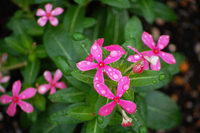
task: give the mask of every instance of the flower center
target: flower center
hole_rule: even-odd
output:
[[[13,97],[13,102],[17,103],[19,100],[20,99],[16,96],[17,97]]]
[[[114,100],[117,104],[120,100],[120,98],[116,97],[115,96]]]
[[[51,86],[55,86],[55,83],[53,82],[51,82]]]
[[[159,52],[159,50],[157,49],[155,49],[153,50],[154,54],[158,54]]]
[[[102,62],[97,65],[100,67],[104,67],[104,63]]]
[[[49,17],[51,16],[51,13],[47,13],[46,16]]]

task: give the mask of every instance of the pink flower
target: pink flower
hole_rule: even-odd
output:
[[[9,81],[10,77],[11,76],[4,76],[4,78],[1,72],[0,73],[0,92],[6,93],[4,92],[6,92],[5,89],[1,84],[2,83],[7,83]]]
[[[151,69],[154,70],[160,70],[161,68],[161,66],[160,61],[158,57],[160,56],[166,63],[171,64],[175,64],[176,62],[176,61],[173,55],[165,52],[159,51],[161,50],[168,45],[169,41],[169,36],[167,35],[163,35],[159,37],[157,44],[157,45],[156,47],[152,37],[149,33],[145,32],[143,32],[142,36],[142,40],[148,47],[152,49],[152,51],[145,51],[148,56],[148,57],[152,57],[153,56],[158,58],[158,59],[155,65],[153,64],[151,64]]]
[[[116,96],[112,93],[110,89],[104,84],[100,82],[96,82],[94,86],[95,90],[101,95],[110,99],[113,100],[113,101],[107,104],[100,108],[99,113],[99,115],[104,116],[109,115],[112,111],[117,103],[123,107],[125,111],[131,114],[135,112],[136,108],[136,104],[131,101],[123,100],[120,99],[126,90],[127,91],[129,89],[130,81],[129,77],[125,76],[121,78],[118,83],[117,92]]]
[[[119,50],[115,50],[111,51],[109,56],[103,61],[102,60],[102,50],[100,46],[98,45],[96,41],[95,41],[92,46],[90,51],[91,51],[92,56],[95,58],[98,63],[94,63],[90,61],[82,61],[78,63],[77,64],[78,69],[80,69],[82,71],[87,71],[93,69],[98,68],[94,78],[93,83],[97,82],[95,81],[99,81],[103,83],[104,83],[103,70],[104,69],[107,74],[112,80],[117,81],[122,77],[122,75],[120,71],[116,69],[106,65],[107,64],[114,62],[120,59],[123,53]],[[113,47],[115,47],[114,45]]]
[[[104,38],[100,39],[99,39],[94,42],[95,43],[99,45],[99,46],[104,48],[109,51],[119,50],[120,51],[124,54],[126,54],[125,50],[121,47],[118,45],[112,45],[103,47]],[[88,61],[93,62],[94,58],[92,54],[89,54],[86,59],[86,61]]]
[[[125,111],[123,109],[122,112],[122,120],[123,118],[121,125],[124,127],[133,125],[132,124],[132,119],[126,115]]]
[[[55,87],[59,88],[60,89],[64,89],[68,87],[66,86],[65,82],[61,81],[62,82],[58,82],[62,76],[62,72],[58,69],[57,69],[54,75],[54,77],[52,81],[52,76],[50,71],[45,71],[44,74],[44,78],[47,79],[45,80],[49,82],[49,84],[44,84],[39,86],[38,91],[40,94],[43,94],[46,93],[51,87],[50,94],[52,94],[56,92],[56,88]]]
[[[10,116],[14,116],[16,112],[16,105],[18,104],[23,111],[27,113],[32,113],[33,111],[33,106],[30,104],[26,102],[22,101],[22,99],[28,99],[34,96],[37,90],[33,88],[28,88],[19,94],[19,92],[21,88],[21,82],[22,81],[18,80],[14,82],[12,88],[13,97],[8,95],[2,95],[1,98],[1,102],[4,104],[10,103],[10,102],[12,103],[8,106],[7,113]]]
[[[51,4],[46,4],[45,6],[45,10],[47,11],[45,11],[42,9],[41,8],[37,10],[36,15],[37,16],[42,16],[42,17],[38,19],[37,23],[39,24],[37,25],[43,26],[45,25],[48,19],[49,19],[50,23],[54,26],[57,26],[58,24],[58,19],[55,17],[54,16],[61,14],[64,10],[60,7],[58,7],[53,10],[52,11],[53,5]]]

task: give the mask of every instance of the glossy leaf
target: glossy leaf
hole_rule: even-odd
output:
[[[122,122],[122,118],[121,114],[120,114],[116,112],[115,113],[112,118],[108,124],[109,125],[116,125],[121,123]]]
[[[130,6],[129,0],[99,0],[102,2],[111,6],[122,8],[129,8]]]
[[[88,122],[86,133],[104,133],[104,130],[98,127],[97,120],[96,118]]]
[[[96,20],[93,18],[86,17],[86,19],[85,17],[83,23],[84,25],[83,24],[84,28],[88,28],[94,26],[96,24]]]
[[[146,101],[143,95],[140,95],[140,93],[135,95],[135,100],[134,101],[137,106],[137,111],[140,112],[140,113],[142,117],[146,124],[147,118],[147,106]]]
[[[87,0],[74,0],[74,2],[78,3],[76,4],[81,4],[81,5],[85,3]]]
[[[42,95],[38,93],[36,93],[36,96],[35,94],[33,102],[34,104],[39,110],[44,111],[45,111],[46,107],[46,98]]]
[[[152,128],[153,129],[164,129],[166,130],[174,127],[180,124],[182,119],[181,114],[179,108],[175,102],[168,96],[163,93],[156,91],[148,91],[145,97],[147,105],[148,112],[148,116],[147,123],[148,127]]]
[[[88,102],[90,106],[92,109],[96,109],[96,103],[98,99],[99,95],[93,87],[90,91],[90,92],[87,98],[88,100]]]
[[[134,92],[132,88],[131,87],[126,91],[124,92],[123,97],[130,101],[133,101],[134,99]]]

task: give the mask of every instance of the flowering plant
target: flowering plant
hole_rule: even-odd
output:
[[[42,132],[49,133],[72,133],[75,131],[83,133],[135,132],[142,133],[146,133],[148,128],[157,129],[169,129],[178,125],[181,121],[181,117],[179,109],[176,103],[163,93],[155,90],[168,84],[171,80],[174,74],[178,73],[180,63],[184,60],[184,56],[177,52],[173,53],[160,51],[169,45],[170,35],[161,35],[155,45],[152,35],[144,31],[140,19],[135,14],[139,14],[144,17],[147,22],[153,24],[155,17],[159,17],[168,21],[176,20],[176,16],[172,10],[162,3],[154,0],[149,1],[121,0],[116,1],[110,0],[90,1],[92,0],[74,0],[73,2],[66,0],[35,0],[23,2],[15,0],[12,1],[22,9],[17,11],[8,23],[8,28],[13,31],[11,35],[0,40],[0,94],[1,106],[6,106],[8,115],[12,117],[16,115],[16,110],[23,110],[20,114],[25,121],[21,125],[30,129],[30,133],[38,133]],[[21,76],[13,78],[9,70],[14,70],[20,73]],[[166,10],[167,15],[160,12],[156,12],[156,8]],[[94,9],[92,8],[97,4],[98,8]],[[133,8],[135,4],[140,9]],[[159,5],[152,8],[153,4]],[[146,14],[147,6],[149,15]],[[34,9],[30,8],[34,4]],[[7,86],[10,83],[12,87]],[[19,105],[20,109],[15,105]]]

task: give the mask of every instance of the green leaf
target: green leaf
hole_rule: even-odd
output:
[[[23,47],[30,50],[31,49],[33,44],[33,40],[29,35],[25,34],[21,34],[20,36]]]
[[[35,53],[38,58],[43,58],[48,57],[48,55],[44,46],[45,45],[37,45],[35,49]]]
[[[124,33],[124,29],[125,25],[129,19],[129,16],[127,10],[120,10],[120,11],[115,8],[109,8],[108,13],[108,15],[106,21],[106,25],[104,31],[104,38],[105,40],[104,45],[117,44],[121,45],[124,41],[124,36],[122,36]]]
[[[25,68],[24,75],[24,83],[31,84],[33,84],[35,80],[36,79],[40,69],[40,61],[39,60],[35,60],[32,62],[28,62],[28,64]]]
[[[143,16],[143,13],[141,8],[139,4],[137,3],[133,3],[132,5],[131,3],[131,8],[128,10],[132,13],[140,16]]]
[[[28,118],[33,122],[36,122],[37,118],[37,111],[34,109],[32,113],[27,113]]]
[[[70,110],[67,112],[69,116],[71,116],[77,119],[85,121],[88,121],[94,118],[95,116],[95,114],[93,110],[89,107],[76,107],[78,108],[74,108]]]
[[[133,101],[134,99],[134,92],[132,88],[131,87],[126,91],[124,92],[123,97],[130,101]]]
[[[78,4],[82,5],[86,3],[88,1],[86,0],[74,0],[74,2],[76,2]]]
[[[122,121],[122,116],[118,113],[116,111],[112,118],[108,124],[109,125],[116,125],[121,123]]]
[[[85,8],[83,8],[80,4],[79,6],[73,5],[74,6],[70,6],[67,11],[65,15],[64,16],[63,25],[64,23],[65,28],[71,35],[75,32],[79,32],[81,33],[83,32],[84,24],[80,22],[83,22],[84,20]]]
[[[32,36],[38,36],[43,35],[44,31],[44,27],[42,27],[38,25],[33,25],[27,29],[27,33]]]
[[[13,33],[18,36],[19,35],[25,33],[24,30],[25,32],[25,27],[22,22],[22,19],[16,18],[15,17],[11,18],[11,19],[8,23],[7,25],[10,30],[13,30]]]
[[[135,97],[135,101],[134,101],[137,106],[137,111],[140,112],[140,113],[142,117],[146,124],[147,118],[147,106],[146,101],[144,97],[145,96],[140,95],[141,93],[138,94],[136,94]]]
[[[130,86],[143,86],[155,84],[155,83],[160,82],[159,76],[160,78],[160,76],[163,77],[164,73],[159,71],[147,70],[145,70],[141,73],[136,73],[130,76],[129,75],[130,81]],[[163,78],[162,80],[164,80]]]
[[[129,0],[99,0],[102,2],[111,6],[122,8],[129,8],[130,6]]]
[[[96,103],[98,99],[99,95],[93,87],[90,91],[90,92],[87,98],[90,106],[92,109],[96,109]]]
[[[104,131],[104,129],[100,129],[98,126],[97,119],[96,118],[88,122],[87,128],[86,132],[87,131],[86,133],[103,133]]]
[[[147,126],[153,129],[166,129],[164,130],[170,129],[180,124],[182,119],[181,116],[179,108],[175,102],[168,96],[163,93],[156,91],[148,91],[145,97],[147,105],[148,113]]]
[[[42,95],[38,93],[36,93],[36,96],[35,94],[33,102],[34,104],[39,110],[44,111],[45,111],[46,105],[46,98]]]
[[[4,39],[0,39],[0,45],[1,43],[0,48],[2,53],[5,52],[9,54],[11,58],[12,55],[16,57],[17,56],[20,54],[9,46],[8,45],[5,41]]]
[[[62,72],[65,76],[71,76],[71,73],[73,70],[69,63],[68,64],[68,60],[64,57],[62,56],[58,56],[55,58],[55,62],[57,66]]]
[[[66,89],[60,90],[55,93],[52,94],[48,96],[49,99],[54,101],[57,102],[63,102],[72,103],[82,101],[85,99],[85,94],[84,92],[80,92],[80,91],[73,87],[69,87]]]
[[[177,16],[172,9],[171,9],[167,6],[161,2],[157,1],[154,1],[155,18],[156,17],[163,19],[167,21],[173,21],[177,20],[178,17]]]
[[[94,26],[96,24],[96,20],[93,18],[85,17],[87,18],[84,18],[83,24],[84,28],[88,28]]]

